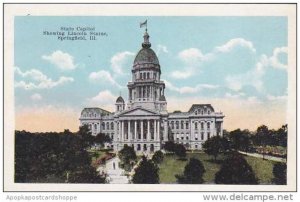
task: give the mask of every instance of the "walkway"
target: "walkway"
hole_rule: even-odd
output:
[[[249,156],[260,158],[263,158],[265,159],[274,161],[279,162],[286,162],[286,159],[284,158],[277,157],[266,155],[264,155],[264,158],[263,155],[262,154],[254,153],[248,153],[240,151],[239,152],[239,153]]]

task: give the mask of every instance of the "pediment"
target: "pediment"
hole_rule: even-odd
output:
[[[153,111],[147,109],[141,108],[134,108],[136,109],[131,109],[127,111],[123,112],[120,114],[118,115],[121,116],[148,116],[159,115],[159,114]]]

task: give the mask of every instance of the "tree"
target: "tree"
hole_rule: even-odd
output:
[[[276,184],[283,185],[287,184],[287,175],[286,177],[287,172],[285,171],[287,171],[287,167],[286,163],[276,162],[278,163],[274,164],[273,169],[273,175],[274,177],[273,182]]]
[[[105,143],[111,143],[112,140],[111,140],[110,136],[102,133],[98,133],[95,138],[95,143],[100,144],[102,147],[104,144]]]
[[[177,155],[180,159],[184,159],[186,156],[186,148],[181,144],[176,144],[174,149],[175,155]]]
[[[92,134],[88,126],[89,125],[84,125],[80,127],[79,128],[79,132],[78,130],[77,134],[81,140],[82,143],[84,147],[89,147],[94,143],[95,139],[95,138]]]
[[[159,182],[159,175],[158,173],[159,169],[157,165],[151,160],[147,160],[147,159],[144,155],[139,165],[135,170],[135,172],[132,178],[132,182],[135,184],[158,184]]]
[[[234,152],[224,161],[219,171],[216,173],[215,178],[215,183],[218,184],[258,184],[258,180],[256,178],[251,166],[246,161],[243,156],[236,152]]]
[[[80,135],[76,135],[68,130],[61,133],[45,132],[47,133],[32,133],[24,131],[16,131],[15,134],[16,145],[15,150],[15,182],[25,182],[29,183],[40,182],[45,183],[49,182],[54,183],[62,183],[66,182],[75,183],[104,183],[106,179],[99,175],[91,165],[91,157],[86,150],[86,143],[83,143],[82,138],[83,136],[88,137],[87,134],[83,134],[89,130],[80,129]]]
[[[124,145],[123,149],[119,151],[119,157],[123,165],[123,166],[126,171],[130,171],[132,168],[131,162],[136,160],[137,157],[133,147],[127,146],[129,145]]]
[[[237,151],[238,150],[247,151],[245,152],[249,151],[249,149],[251,144],[250,135],[250,131],[248,130],[243,130],[237,129],[233,131],[232,130],[229,134],[229,137],[232,143],[232,147]]]
[[[160,151],[156,151],[153,156],[152,159],[154,163],[159,164],[163,161],[164,156],[162,152],[159,150]]]
[[[220,153],[224,151],[223,145],[223,141],[221,137],[219,136],[213,136],[205,141],[205,142],[202,146],[206,154],[207,153],[209,155],[213,155],[214,157],[215,162],[217,158],[217,157]]]
[[[174,142],[170,141],[166,142],[165,141],[164,149],[169,152],[174,152],[175,150],[175,146],[176,146]]]
[[[176,175],[175,177],[177,178],[177,182],[181,184],[202,184],[204,180],[202,178],[205,171],[205,169],[201,161],[197,159],[193,158],[191,158],[189,162],[187,164],[184,169],[183,175]]]

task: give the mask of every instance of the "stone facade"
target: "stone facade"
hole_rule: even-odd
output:
[[[139,153],[147,153],[156,151],[161,149],[164,142],[172,140],[178,143],[185,145],[187,149],[201,150],[203,141],[204,142],[209,138],[216,135],[223,136],[223,121],[224,115],[220,112],[215,112],[214,108],[209,104],[193,104],[188,112],[184,112],[176,111],[172,113],[168,113],[167,108],[167,103],[165,95],[165,86],[164,81],[160,80],[161,72],[159,61],[155,53],[151,48],[151,44],[149,41],[149,36],[146,30],[141,50],[136,55],[131,72],[132,72],[132,81],[128,82],[128,88],[129,94],[127,105],[121,96],[117,98],[115,105],[116,107],[115,112],[109,112],[100,108],[86,108],[81,112],[80,121],[81,126],[87,124],[90,128],[93,135],[100,133],[108,134],[113,139],[112,144],[106,144],[106,148],[112,148],[116,151],[121,150],[125,144],[132,146]]]

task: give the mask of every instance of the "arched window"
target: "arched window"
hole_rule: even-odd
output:
[[[195,130],[199,129],[198,128],[198,124],[199,123],[195,122]]]
[[[107,121],[106,125],[106,129],[109,130],[109,123]]]
[[[147,79],[150,79],[150,73],[148,71],[147,75]]]
[[[207,134],[208,140],[210,137],[210,132],[208,132]]]
[[[181,129],[184,129],[184,123],[185,122],[181,121]]]
[[[97,130],[97,124],[94,124],[94,129]]]
[[[146,79],[146,73],[144,71],[143,75],[143,79]]]
[[[201,122],[201,129],[204,129],[204,124],[205,123]]]
[[[115,129],[114,128],[114,125],[112,121],[111,123],[111,130]]]
[[[179,121],[176,121],[176,129],[179,129]]]
[[[189,122],[186,122],[186,129],[189,129]]]
[[[140,73],[140,78],[138,79],[142,79],[142,73]]]
[[[174,121],[172,121],[171,124],[171,129],[174,129]]]
[[[102,129],[105,130],[105,124],[106,123],[102,122]]]
[[[211,112],[208,108],[208,112],[207,110],[209,116]]]
[[[207,125],[207,129],[210,129],[210,123],[208,121]]]

